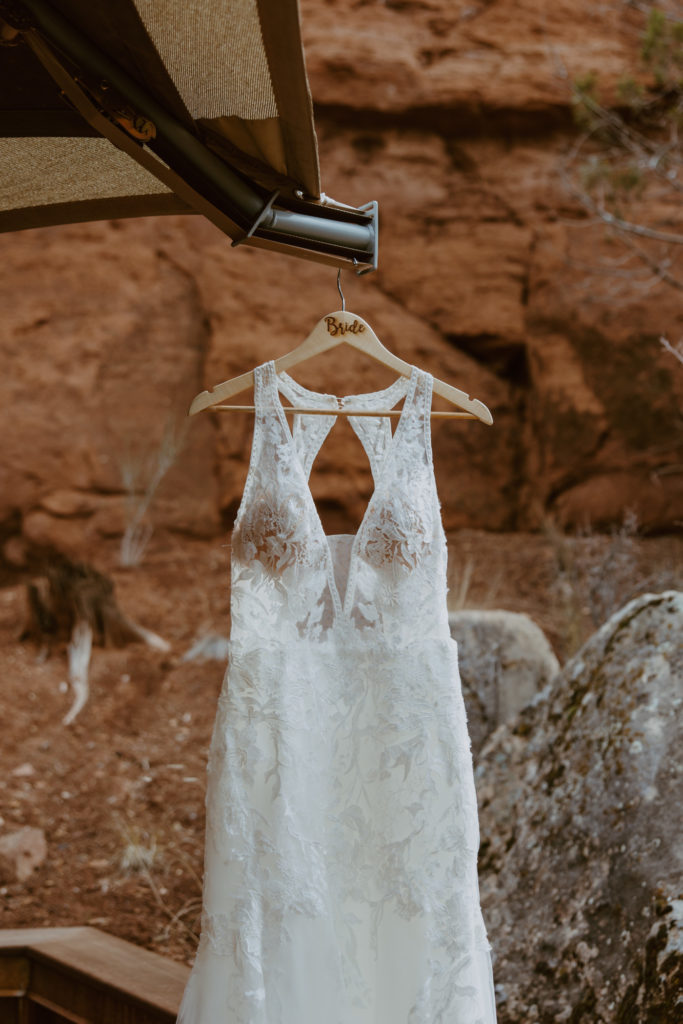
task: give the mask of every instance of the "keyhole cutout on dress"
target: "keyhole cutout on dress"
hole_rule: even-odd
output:
[[[381,485],[397,456],[397,448],[405,436],[407,422],[416,411],[416,400],[420,404],[431,402],[431,387],[423,388],[418,399],[418,382],[428,379],[413,365],[410,378],[400,377],[384,391],[363,394],[340,396],[344,408],[392,409],[405,397],[395,428],[392,433],[389,417],[350,417],[349,422],[365,450],[371,464],[374,485],[358,528],[353,534],[330,535],[323,526],[319,509],[311,491],[310,476],[312,466],[336,422],[338,396],[313,392],[300,385],[285,373],[276,374],[274,360],[264,366],[267,400],[280,423],[286,443],[291,449],[303,478],[306,502],[310,505],[319,535],[327,550],[328,580],[337,614],[347,614],[354,595],[355,571],[360,547],[372,516],[376,514],[381,495]],[[280,391],[290,400],[304,399],[329,412],[329,416],[297,414],[290,428],[281,400]],[[349,581],[340,585],[336,579],[346,575]],[[424,418],[427,404],[421,411]]]
[[[325,534],[329,536],[348,534],[355,535],[360,527],[376,486],[376,475],[380,468],[375,464],[375,475],[369,454],[347,417],[338,417],[312,463],[309,482],[312,497],[317,509]],[[396,423],[387,418],[390,424],[387,445],[391,443]],[[400,410],[404,400],[396,408]]]

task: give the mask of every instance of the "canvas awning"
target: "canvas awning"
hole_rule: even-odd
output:
[[[321,192],[312,107],[302,52],[298,0],[33,0],[0,0],[0,231],[107,218],[202,212],[237,243],[256,245],[362,271],[377,266],[377,203],[355,208],[331,200]]]

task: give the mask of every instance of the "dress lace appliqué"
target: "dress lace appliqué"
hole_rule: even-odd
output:
[[[496,1024],[490,947],[480,909],[477,870],[479,831],[470,744],[457,664],[457,648],[449,634],[446,601],[446,547],[434,477],[429,433],[432,377],[416,368],[382,392],[339,398],[306,390],[268,362],[255,371],[255,428],[249,472],[232,540],[231,656],[219,702],[209,761],[203,915],[200,945],[178,1017],[179,1024]],[[308,483],[312,463],[335,421],[338,407],[377,409],[394,406],[405,398],[394,434],[388,417],[349,417],[369,459],[376,487],[356,535],[326,537]],[[331,414],[296,416],[291,431],[278,393]]]

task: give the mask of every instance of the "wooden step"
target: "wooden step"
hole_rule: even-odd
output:
[[[189,973],[189,968],[92,927],[0,930],[0,1021],[4,1024],[173,1024]]]

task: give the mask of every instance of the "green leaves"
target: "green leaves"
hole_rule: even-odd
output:
[[[641,46],[641,58],[644,64],[653,74],[656,86],[661,89],[683,88],[683,22],[668,18],[663,11],[653,7],[649,14]]]

